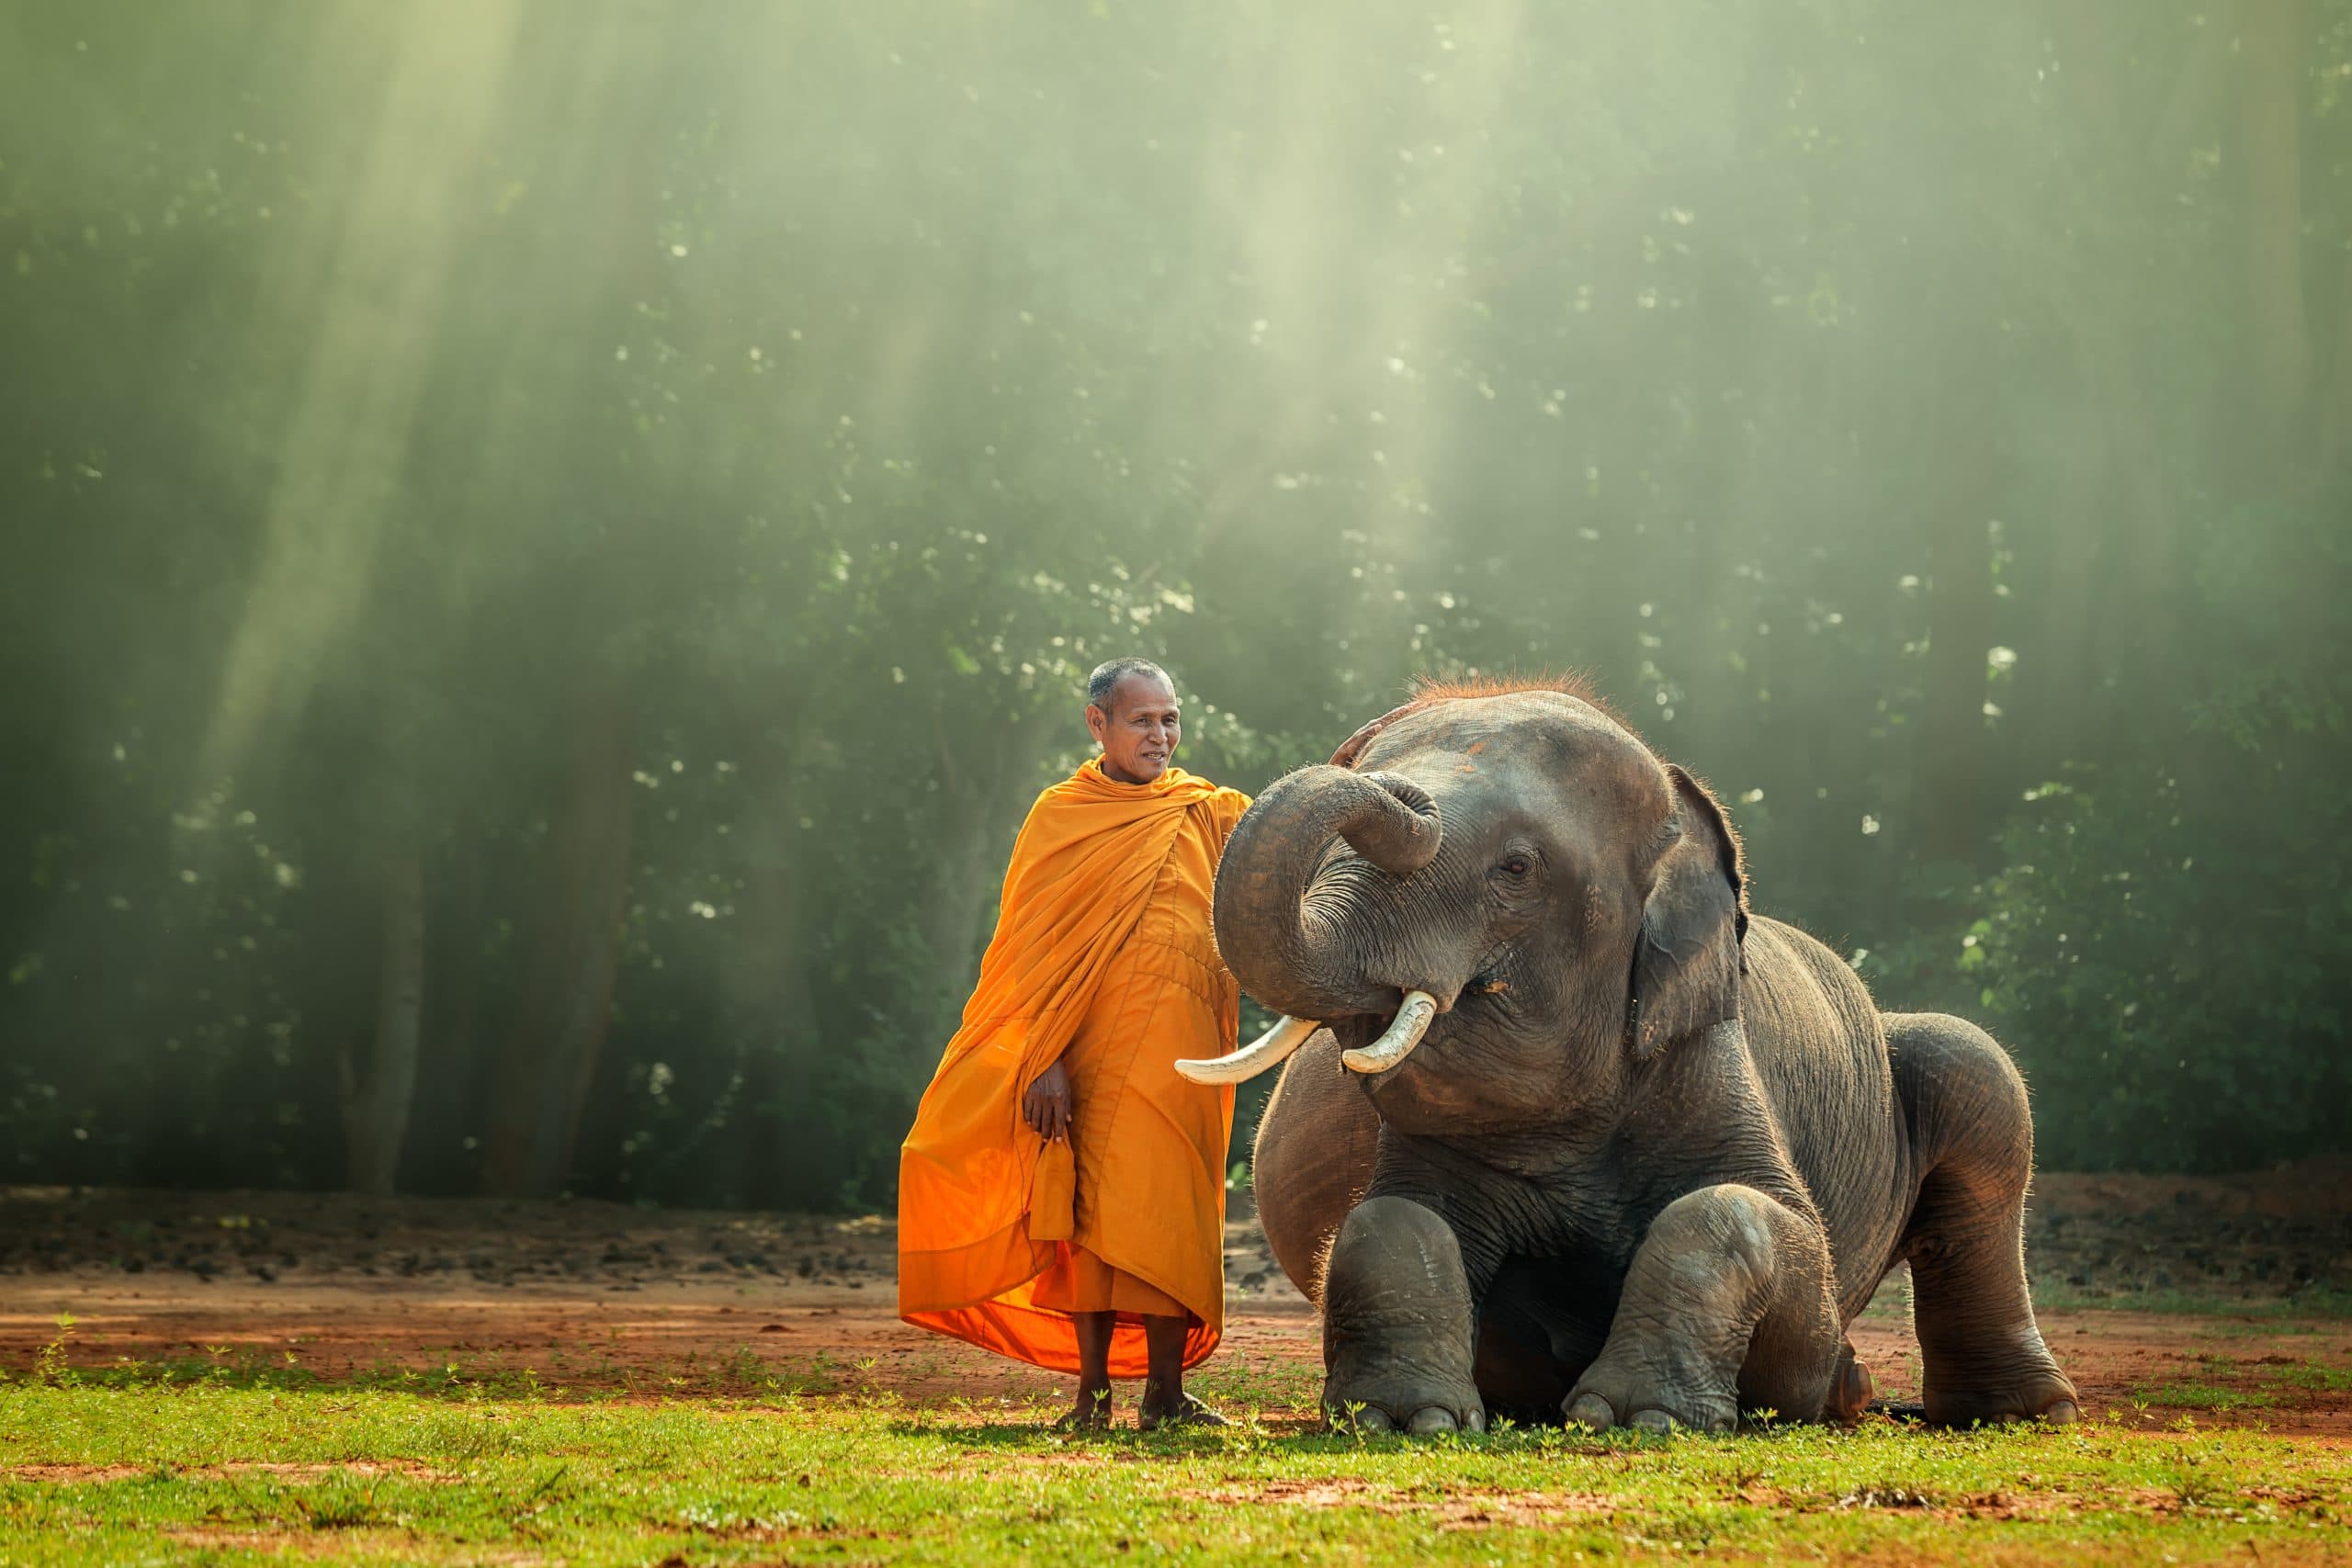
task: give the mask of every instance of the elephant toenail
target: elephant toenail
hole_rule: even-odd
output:
[[[2061,1400],[2049,1406],[2042,1414],[2042,1419],[2052,1426],[2064,1426],[2075,1424],[2079,1419],[2079,1409],[2072,1401]]]
[[[1426,1407],[1416,1413],[1409,1422],[1408,1429],[1412,1434],[1422,1435],[1458,1430],[1458,1423],[1451,1412],[1440,1407]]]
[[[1566,1422],[1583,1426],[1596,1432],[1605,1432],[1616,1424],[1614,1412],[1607,1401],[1596,1394],[1587,1393],[1576,1399],[1564,1412]]]
[[[1649,1435],[1662,1437],[1669,1435],[1674,1429],[1676,1425],[1673,1417],[1666,1412],[1654,1409],[1646,1409],[1634,1413],[1628,1425]]]
[[[1487,1428],[1487,1419],[1482,1407],[1471,1411],[1464,1423],[1464,1429],[1473,1433],[1484,1433]]]
[[[1394,1430],[1395,1423],[1385,1412],[1375,1407],[1365,1407],[1354,1413],[1353,1422],[1359,1431],[1375,1433],[1385,1433]]]

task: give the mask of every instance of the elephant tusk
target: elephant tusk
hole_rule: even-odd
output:
[[[1211,1059],[1180,1059],[1173,1064],[1178,1073],[1192,1082],[1211,1085],[1234,1084],[1246,1081],[1282,1063],[1297,1050],[1320,1025],[1317,1021],[1285,1016],[1258,1040],[1224,1056]]]
[[[1437,999],[1429,992],[1416,989],[1406,992],[1402,1004],[1387,1031],[1367,1047],[1342,1053],[1342,1062],[1351,1070],[1362,1074],[1375,1074],[1386,1071],[1404,1060],[1420,1043],[1438,1010]]]

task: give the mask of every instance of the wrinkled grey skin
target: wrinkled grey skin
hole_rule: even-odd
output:
[[[1245,988],[1270,1009],[1329,1023],[1288,1065],[1258,1134],[1255,1184],[1261,1218],[1282,1268],[1324,1310],[1327,1411],[1371,1427],[1428,1431],[1482,1427],[1489,1410],[1609,1427],[1729,1429],[1743,1410],[1850,1419],[1871,1394],[1844,1332],[1895,1261],[1911,1262],[1929,1419],[2075,1418],[2076,1396],[2035,1327],[2022,1270],[2021,1207],[2031,1168],[2031,1128],[2023,1084],[2000,1046],[1969,1022],[1939,1015],[1881,1014],[1847,964],[1797,929],[1747,915],[1737,841],[1711,795],[1592,705],[1549,691],[1451,699],[1406,709],[1359,733],[1330,767],[1302,769],[1261,795],[1227,845],[1216,890],[1218,943]],[[1444,1007],[1418,1052],[1383,1075],[1351,1074],[1337,1056],[1371,1040],[1416,987]]]

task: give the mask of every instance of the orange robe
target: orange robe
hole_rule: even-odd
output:
[[[1222,1333],[1224,1176],[1234,1091],[1191,1084],[1173,1072],[1175,1059],[1222,1055],[1235,1044],[1238,989],[1215,951],[1209,913],[1216,861],[1249,798],[1171,768],[1149,784],[1124,784],[1107,778],[1095,760],[1040,795],[1019,835],[978,984],[902,1147],[899,1186],[899,1310],[904,1320],[1057,1371],[1079,1370],[1072,1310],[1119,1309],[1109,1360],[1113,1377],[1142,1377],[1148,1362],[1139,1313],[1181,1310],[1190,1320],[1183,1365],[1195,1365],[1214,1349]],[[1023,1122],[1019,1102],[1035,1077],[1058,1059],[1072,1081],[1076,1225],[1069,1242],[1032,1241],[1027,1211],[1040,1140]]]

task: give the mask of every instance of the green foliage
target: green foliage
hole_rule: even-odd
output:
[[[2282,54],[2175,1],[1870,16],[1845,6],[1098,7],[716,6],[696,28],[627,0],[383,6],[322,0],[223,30],[202,17],[17,6],[0,24],[1,360],[0,480],[0,1162],[20,1179],[334,1186],[346,1179],[341,1066],[378,1049],[389,865],[424,864],[426,948],[404,1188],[475,1190],[516,1120],[548,1133],[557,1187],[659,1201],[883,1205],[910,1110],[963,998],[1013,829],[1036,789],[1080,760],[1079,682],[1100,657],[1142,651],[1177,671],[1195,771],[1253,790],[1396,703],[1411,673],[1585,667],[1664,753],[1710,777],[1748,838],[1758,903],[1856,951],[1889,1005],[1958,1005],[2000,1028],[2032,1070],[2051,1158],[2215,1165],[2344,1144],[2343,777],[2340,592],[2344,287],[2346,6],[2323,3]],[[2288,142],[2233,106],[2291,100]]]
[[[2039,1157],[2059,1168],[2244,1168],[2352,1145],[2352,1067],[2346,1056],[2346,931],[2352,929],[2352,795],[2338,779],[2352,714],[2352,672],[2327,645],[2286,643],[2263,655],[2236,620],[2255,583],[2301,572],[2303,596],[2335,599],[2345,581],[2345,540],[2297,515],[2290,527],[2244,531],[2215,544],[2190,613],[2199,643],[2224,660],[2168,726],[2112,740],[2104,764],[2082,763],[2027,790],[1998,837],[1998,871],[1973,888],[1947,889],[1905,959],[1911,979],[1981,1013],[2021,1061],[2036,1095]],[[2318,541],[2289,564],[2259,558],[2297,535]]]
[[[2036,1093],[2041,1159],[2061,1168],[2242,1168],[2346,1145],[2352,1084],[2341,1047],[2346,1021],[2321,958],[2352,915],[2352,828],[2339,796],[2331,818],[2308,816],[2309,798],[2284,803],[2251,750],[2238,792],[2224,801],[2185,802],[2176,761],[2042,789],[2001,840],[2008,867],[1986,885],[1991,914],[1973,926],[1961,965],[1983,979],[1984,1010],[2024,1065]]]

